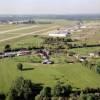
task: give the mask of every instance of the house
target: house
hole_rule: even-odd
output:
[[[100,57],[100,52],[91,52],[93,53],[89,53],[89,57],[96,57],[96,58]]]
[[[95,53],[89,53],[90,58],[91,57],[94,57],[95,55]]]
[[[59,30],[56,32],[49,33],[49,36],[52,37],[65,37],[71,33],[63,30]]]
[[[17,56],[22,56],[31,54],[31,51],[27,50],[21,50],[17,52]]]
[[[17,55],[17,53],[15,52],[5,52],[4,55],[4,57],[13,57]]]

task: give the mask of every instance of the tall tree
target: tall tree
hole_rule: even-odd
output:
[[[32,88],[32,82],[30,80],[26,80],[22,77],[20,77],[15,81],[14,81],[12,86],[8,94],[8,100],[33,100],[33,94],[32,90],[33,86]]]
[[[5,44],[4,51],[5,52],[10,52],[11,51],[11,47],[8,43],[6,46]]]

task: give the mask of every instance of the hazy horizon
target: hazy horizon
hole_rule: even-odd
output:
[[[29,14],[46,15],[44,14],[48,15],[50,14],[63,15],[71,15],[75,14],[73,15],[80,14],[100,14],[100,0],[83,0],[85,1],[77,0],[56,0],[52,1],[48,0],[19,0],[21,1],[17,0],[2,0],[4,1],[0,1],[0,14]]]

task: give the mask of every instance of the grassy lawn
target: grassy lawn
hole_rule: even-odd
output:
[[[88,47],[84,48],[78,48],[68,50],[71,51],[75,52],[79,54],[88,54],[92,52],[99,51],[100,51],[100,47]]]
[[[62,64],[46,65],[40,64],[28,63],[24,63],[23,61],[24,66],[24,70],[25,69],[27,70],[21,71],[23,72],[18,71],[16,65],[19,62],[16,62],[16,60],[12,58],[11,58],[4,59],[0,60],[0,90],[4,92],[7,92],[9,88],[10,87],[13,80],[15,80],[18,76],[22,76],[26,78],[26,79],[30,79],[34,82],[37,83],[41,83],[45,85],[51,86],[51,87],[58,81],[56,80],[60,80],[62,82],[70,84],[74,87],[82,88],[89,87],[100,87],[100,76],[94,72],[89,70],[89,69],[85,67],[78,63],[74,64]],[[29,70],[26,69],[28,68],[34,68],[30,70]]]

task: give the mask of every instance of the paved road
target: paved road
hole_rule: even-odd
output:
[[[41,29],[41,30],[28,33],[26,33],[16,36],[8,38],[7,38],[0,40],[0,42],[2,42],[14,39],[26,36],[31,35],[42,35],[40,34],[35,34],[38,33],[46,31],[55,30],[55,28],[58,28],[58,26],[53,26],[55,27],[50,27],[45,29]]]

